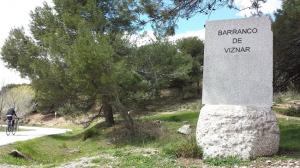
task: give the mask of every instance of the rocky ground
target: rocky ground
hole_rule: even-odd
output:
[[[234,168],[300,168],[300,161],[298,160],[280,160],[276,161],[266,160],[268,161],[261,162],[257,162],[253,161],[249,166],[231,166]],[[111,168],[116,167],[112,164],[100,165],[96,163],[91,162],[101,156],[97,156],[99,157],[85,157],[80,159],[63,165],[58,168],[79,168],[96,167]],[[223,168],[232,167],[230,166],[212,166],[205,164],[200,160],[194,160],[188,159],[190,160],[184,159],[178,159],[178,163],[179,161],[184,167],[184,162],[187,164],[191,164],[193,161],[193,165],[198,164],[199,168]],[[108,157],[108,159],[112,159],[116,161],[118,159],[111,156],[100,155],[102,156],[100,157]]]
[[[93,163],[94,160],[100,157],[110,157],[110,156],[101,155],[101,156],[88,157],[84,157],[74,161],[64,164],[58,167],[61,168],[82,168],[95,167],[99,166],[97,167],[101,166],[96,163]],[[110,159],[112,158],[108,158]]]
[[[268,160],[264,162],[258,162],[257,166],[255,163],[250,165],[250,166],[247,167],[252,168],[300,168],[300,160],[292,160],[288,159],[290,160],[282,160],[274,161]]]
[[[229,167],[236,168],[300,168],[300,160],[283,160],[273,161],[269,160],[265,161],[254,161],[249,164],[251,165],[245,166],[213,166],[205,164],[200,160],[196,159],[184,159],[182,158],[177,161],[181,163],[181,165],[188,167],[187,165],[189,165],[193,162],[193,165],[197,164],[199,168],[225,168]],[[98,156],[86,157],[81,158],[77,160],[64,164],[58,167],[59,168],[88,168],[93,167],[110,168],[114,168],[117,162],[118,162],[118,158],[109,155],[103,154],[99,154]],[[0,168],[28,168],[30,167],[18,166],[8,165],[4,164],[0,164]],[[96,161],[100,158],[102,159],[106,159],[109,161],[105,164],[101,164]]]

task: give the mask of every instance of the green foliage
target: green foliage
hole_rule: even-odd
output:
[[[300,25],[298,24],[300,21],[300,0],[290,0],[285,2],[284,0],[282,10],[278,10],[275,15],[276,18],[274,23],[272,25],[274,36],[274,87],[275,91],[284,91],[288,89],[288,87],[292,87],[298,90],[300,89],[300,46],[299,48],[300,43],[299,39],[300,33]]]
[[[35,73],[34,68],[37,64],[41,63],[45,63],[40,57],[41,52],[39,48],[35,44],[33,40],[29,37],[25,35],[24,30],[23,28],[15,28],[10,31],[8,39],[6,39],[5,43],[2,48],[1,51],[1,59],[5,62],[6,62],[8,67],[11,68],[15,69],[20,72],[23,77],[26,76],[34,77]]]
[[[186,53],[190,55],[190,56],[194,58],[198,57],[199,64],[202,65],[203,65],[203,59],[204,49],[204,45],[203,41],[196,37],[190,37],[188,38],[184,38],[177,41],[176,43],[178,47],[181,51]]]
[[[191,84],[196,83],[197,87],[197,90],[193,90],[193,92],[200,94],[201,89],[200,82],[202,79],[202,71],[204,55],[204,45],[203,41],[202,41],[196,37],[192,37],[188,38],[185,38],[177,41],[176,44],[180,51],[187,54],[188,55],[192,58],[192,67],[190,72],[189,73],[189,79],[184,81],[175,81],[177,82],[173,84],[175,85],[177,84],[186,85],[190,82]],[[182,87],[184,86],[180,86],[178,87]]]
[[[202,77],[202,71],[201,66],[203,66],[204,48],[204,44],[201,40],[196,37],[189,37],[191,38],[186,38],[178,40],[176,43],[176,44],[180,51],[189,55],[193,59],[192,70],[190,73],[191,79],[195,82],[199,81]]]
[[[134,56],[131,58],[131,62],[134,66],[135,70],[138,74],[143,80],[146,85],[148,85],[146,88],[150,91],[151,95],[158,97],[161,89],[169,87],[171,82],[177,80],[183,80],[188,79],[188,73],[190,72],[192,65],[192,59],[183,53],[178,52],[176,46],[168,42],[163,41],[159,41],[143,46],[139,47],[136,51]]]

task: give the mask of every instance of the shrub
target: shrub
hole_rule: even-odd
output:
[[[82,136],[82,140],[84,141],[88,139],[93,137],[97,137],[99,134],[100,136],[100,134],[99,130],[95,127],[91,127],[93,128],[90,128],[83,132]]]
[[[300,107],[289,107],[284,113],[285,115],[290,116],[300,117]]]
[[[148,121],[141,123],[136,121],[134,125],[134,131],[130,130],[123,125],[123,124],[119,126],[114,128],[110,136],[111,136],[112,141],[117,144],[143,144],[154,140],[158,138],[163,134],[163,130],[160,124],[156,122]]]
[[[287,108],[289,109],[277,108],[273,108],[273,110],[281,114],[288,116],[300,117],[300,107],[290,106],[292,107]]]

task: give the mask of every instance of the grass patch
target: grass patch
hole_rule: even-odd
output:
[[[290,156],[297,156],[297,158],[300,158],[300,121],[294,120],[279,119],[280,135],[280,148],[282,152],[288,152],[285,154],[293,154]]]
[[[95,163],[100,163],[102,160],[99,158],[95,158],[97,159],[94,159],[90,162]]]
[[[237,165],[239,166],[244,165],[242,166],[247,165],[251,162],[250,161],[242,160],[235,157],[229,157],[223,158],[219,157],[221,158],[208,158],[204,160],[204,163],[206,163],[210,165],[219,166],[232,166]]]
[[[65,162],[81,156],[87,155],[96,151],[100,149],[96,142],[84,142],[76,140],[64,140],[64,141],[56,139],[52,137],[46,137],[40,138],[35,140],[23,142],[24,143],[18,143],[14,145],[9,147],[6,151],[10,151],[15,148],[27,156],[33,159],[31,160],[27,160],[22,162],[22,166],[25,162],[25,164],[56,164]],[[10,164],[16,164],[15,159],[11,158],[11,160],[1,159],[8,156],[5,151],[0,151],[2,156],[0,158],[0,162],[4,162]]]
[[[122,167],[142,167],[146,168],[159,167],[169,167],[169,168],[177,166],[175,160],[170,158],[157,155],[154,155],[150,157],[137,154],[133,154],[125,156],[121,157],[121,162],[119,166]]]
[[[97,165],[101,165],[103,167],[120,167],[124,168],[141,167],[145,168],[160,167],[170,168],[175,167],[179,167],[179,165],[177,164],[175,159],[165,155],[159,153],[155,154],[149,154],[146,152],[142,150],[145,148],[139,148],[131,147],[127,146],[127,147],[120,148],[116,148],[103,151],[104,154],[98,158],[92,160],[93,163],[97,163]]]
[[[177,158],[181,157],[188,158],[202,158],[202,154],[203,154],[202,150],[197,146],[196,141],[196,139],[193,135],[185,140],[181,141],[177,141],[172,143],[170,143],[163,147],[162,150],[165,154],[173,156],[176,156]]]
[[[158,114],[151,116],[145,117],[146,119],[151,120],[156,120],[172,122],[181,122],[188,121],[186,122],[196,123],[198,119],[199,113],[197,112],[183,111],[178,112],[169,114]]]
[[[74,159],[83,156],[94,154],[107,147],[107,143],[103,143],[104,137],[100,136],[89,139],[83,140],[85,130],[81,133],[75,134],[69,133],[61,135],[56,135],[48,136],[27,141],[22,142],[18,142],[14,144],[5,146],[0,148],[0,163],[14,164],[19,165],[52,165],[54,166]],[[16,149],[30,158],[32,160],[27,160],[17,159],[12,157],[7,154],[14,149]]]

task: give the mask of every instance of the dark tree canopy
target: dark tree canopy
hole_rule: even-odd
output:
[[[276,91],[283,91],[291,87],[300,90],[300,0],[291,0],[287,1],[284,1],[282,10],[279,10],[275,15],[276,19],[272,26],[274,35],[274,87]]]
[[[187,38],[181,39],[176,42],[177,44],[177,46],[181,52],[185,53],[191,57],[192,59],[192,67],[190,72],[189,73],[189,80],[186,80],[185,83],[189,82],[192,83],[196,83],[197,85],[197,93],[200,94],[201,86],[200,87],[200,82],[202,78],[202,71],[204,55],[204,45],[203,41],[196,37],[191,37]]]

